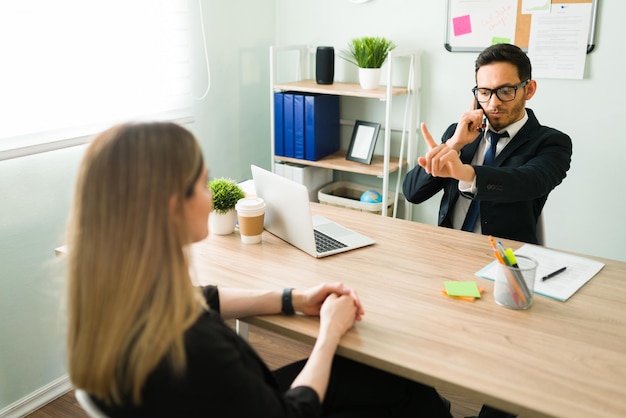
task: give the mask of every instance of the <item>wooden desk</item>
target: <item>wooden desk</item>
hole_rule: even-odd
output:
[[[238,234],[215,236],[193,246],[195,269],[201,282],[233,287],[279,288],[292,286],[303,288],[325,281],[340,280],[358,291],[366,311],[364,319],[343,338],[338,352],[347,357],[435,387],[445,387],[472,398],[526,417],[626,417],[626,304],[623,297],[626,263],[603,259],[605,268],[566,303],[538,296],[529,311],[510,310],[496,305],[492,296],[493,282],[476,277],[474,273],[493,260],[492,252],[485,236],[321,205],[312,203],[313,213],[324,215],[378,240],[374,246],[317,260],[264,231],[262,245],[243,245]],[[305,342],[313,342],[317,332],[318,318],[277,316],[246,318],[250,323]],[[476,280],[486,291],[482,299],[473,303],[455,300],[441,295],[444,280]],[[504,240],[506,246],[518,248],[522,243]]]

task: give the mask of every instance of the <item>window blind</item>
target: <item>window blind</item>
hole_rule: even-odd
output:
[[[86,141],[87,137],[115,123],[139,119],[179,120],[191,117],[190,15],[188,0],[1,0],[0,6],[0,159],[69,146]]]

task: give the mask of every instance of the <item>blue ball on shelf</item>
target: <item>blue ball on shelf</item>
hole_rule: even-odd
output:
[[[363,192],[360,198],[360,201],[366,203],[381,203],[382,201],[382,197],[380,193],[374,190],[368,190],[364,192]]]

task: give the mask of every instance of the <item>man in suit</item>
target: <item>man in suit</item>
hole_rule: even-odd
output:
[[[537,223],[549,193],[563,181],[570,166],[572,146],[570,137],[557,130],[540,125],[532,110],[525,108],[526,102],[536,93],[537,83],[531,77],[531,64],[527,55],[518,47],[510,44],[495,44],[480,53],[475,63],[476,84],[472,108],[461,115],[458,123],[451,125],[443,135],[441,144],[436,144],[423,122],[421,128],[429,149],[425,156],[418,158],[418,165],[408,172],[403,184],[403,194],[411,203],[421,203],[443,189],[438,224],[442,226],[538,244]]]

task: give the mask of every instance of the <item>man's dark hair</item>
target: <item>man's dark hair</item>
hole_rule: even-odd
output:
[[[531,64],[530,60],[525,52],[515,45],[502,43],[491,45],[480,53],[475,62],[475,72],[477,72],[481,66],[499,62],[509,62],[517,67],[519,77],[521,82],[531,79]]]

